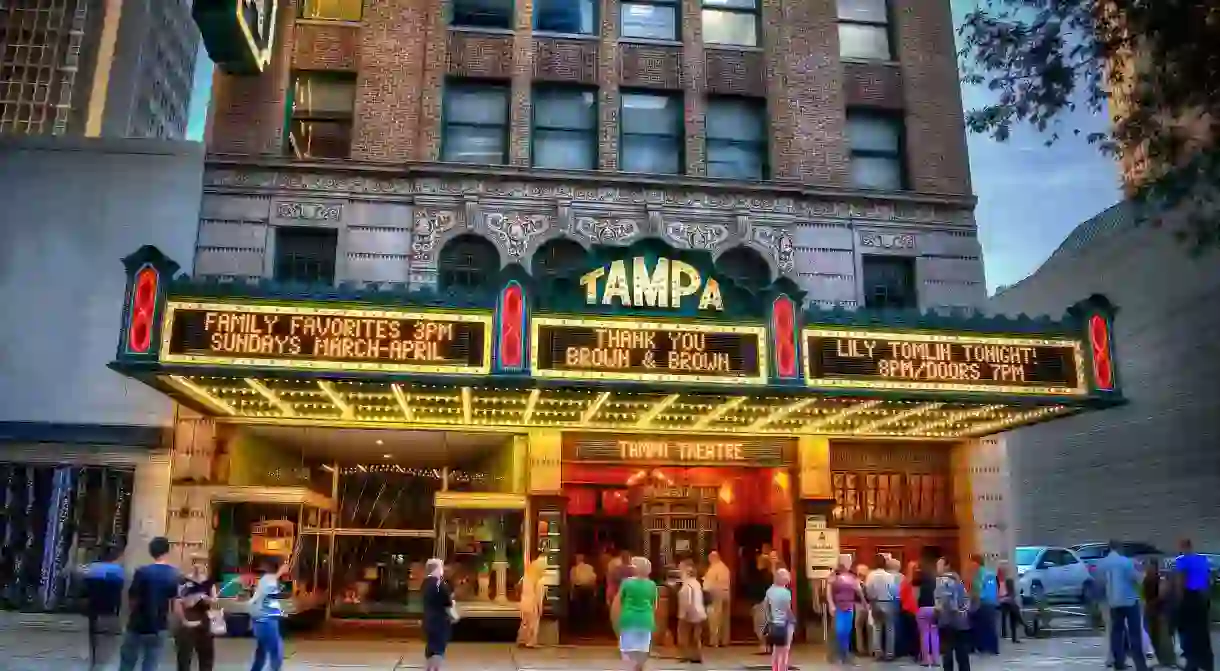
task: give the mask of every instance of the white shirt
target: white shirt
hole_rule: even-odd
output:
[[[703,578],[703,585],[705,589],[711,592],[729,592],[731,584],[731,574],[726,564],[721,561],[717,561],[709,566]]]
[[[865,592],[870,601],[893,601],[897,599],[897,585],[893,575],[884,569],[875,569],[867,574],[865,581]]]
[[[684,580],[679,593],[679,613],[682,620],[689,622],[703,622],[707,617],[704,603],[703,590],[696,578],[692,577]]]

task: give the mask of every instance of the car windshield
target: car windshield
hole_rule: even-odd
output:
[[[1101,545],[1088,545],[1084,546],[1079,546],[1073,549],[1081,560],[1098,559],[1104,556],[1107,552],[1106,547]]]
[[[1017,565],[1022,566],[1033,565],[1042,548],[1034,547],[1017,547],[1015,557]]]

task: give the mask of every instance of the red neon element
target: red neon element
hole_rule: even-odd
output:
[[[128,329],[128,348],[131,353],[146,353],[150,350],[156,304],[158,277],[156,271],[150,267],[144,267],[137,273],[134,285]]]
[[[512,369],[521,368],[524,346],[523,338],[524,310],[524,298],[521,286],[515,282],[511,282],[503,291],[502,295],[499,326],[500,330],[499,349],[498,355],[501,367]]]
[[[772,320],[772,328],[775,347],[775,357],[778,376],[782,378],[791,378],[797,376],[796,328],[795,310],[792,301],[786,296],[781,295],[773,301]]]
[[[1092,363],[1095,381],[1098,388],[1104,390],[1113,390],[1113,368],[1110,356],[1110,342],[1109,327],[1104,317],[1094,314],[1089,321],[1089,335],[1092,352]]]

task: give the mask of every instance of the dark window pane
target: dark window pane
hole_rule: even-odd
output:
[[[502,28],[507,29],[512,27],[513,0],[452,0],[452,25],[481,27]]]
[[[447,128],[444,140],[444,153],[442,160],[447,161],[482,164],[501,164],[505,162],[507,140],[504,129],[500,127],[459,126],[450,124]]]
[[[449,241],[441,250],[438,261],[439,275],[439,285],[441,289],[456,288],[474,289],[489,286],[494,283],[497,272],[500,268],[499,254],[494,245],[486,239],[475,235],[463,235]]]
[[[350,121],[329,121],[293,120],[289,135],[290,148],[297,158],[349,158],[352,126]]]
[[[838,27],[840,46],[840,57],[847,58],[878,60],[889,60],[892,56],[887,26],[845,23],[840,23]]]
[[[354,108],[355,90],[356,83],[354,79],[319,75],[299,74],[294,80],[293,103],[293,115],[301,117],[351,117]]]
[[[733,280],[740,285],[752,289],[758,289],[771,284],[771,268],[758,252],[751,248],[743,246],[738,246],[726,251],[716,261],[716,269]]]
[[[862,261],[863,279],[866,307],[871,309],[888,308],[916,308],[918,303],[915,285],[914,259],[908,257],[865,255]]]
[[[726,98],[709,100],[706,118],[706,127],[707,137],[724,140],[759,142],[765,140],[765,105],[757,101]]]
[[[896,157],[852,155],[850,165],[852,185],[862,189],[903,190],[903,172],[900,158]]]
[[[895,153],[899,152],[901,144],[901,123],[898,119],[866,114],[848,113],[847,128],[849,144],[852,151]]]
[[[678,174],[680,170],[680,154],[679,139],[670,137],[637,135],[625,135],[622,139],[622,147],[620,163],[621,170],[628,172],[638,172],[662,174]]]
[[[508,113],[507,107],[508,89],[502,86],[483,86],[459,83],[454,83],[446,87],[444,104],[445,130],[443,141],[442,160],[448,161],[485,164],[503,164],[506,160]]]
[[[765,144],[745,143],[733,143],[709,139],[707,144],[708,150],[707,168],[709,177],[749,180],[760,180],[765,178]]]
[[[444,102],[445,106],[445,118],[447,123],[494,125],[506,125],[508,117],[507,105],[508,89],[502,86],[484,86],[456,83],[446,85]]]
[[[535,30],[566,33],[591,34],[595,33],[596,17],[596,0],[535,0],[534,9]]]
[[[583,268],[587,256],[584,247],[573,240],[566,238],[555,238],[541,246],[534,254],[531,261],[531,274],[536,277],[545,277],[565,274]]]
[[[677,8],[671,5],[665,5],[625,2],[620,7],[621,37],[627,37],[672,40],[678,39]]]
[[[333,284],[334,280],[337,232],[332,229],[281,227],[276,230],[275,261],[275,279],[279,281],[312,284]]]
[[[756,14],[750,12],[730,11],[711,9],[703,9],[702,14],[703,38],[705,43],[747,46],[758,46],[758,23]]]

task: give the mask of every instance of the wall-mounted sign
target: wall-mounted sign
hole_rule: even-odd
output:
[[[860,234],[861,246],[877,249],[912,250],[916,249],[916,239],[914,234],[908,233],[889,233],[865,231]]]
[[[662,257],[656,259],[650,269],[647,258],[641,256],[628,260],[619,259],[581,276],[580,283],[585,292],[587,305],[681,309],[688,303],[696,303],[699,310],[724,311],[724,303],[720,286],[716,279],[703,276],[698,269],[684,261]]]
[[[161,362],[287,368],[314,370],[482,374],[489,372],[491,316],[457,313],[410,312],[369,309],[339,309],[253,304],[206,303],[169,301],[164,325],[160,358]]]
[[[534,375],[541,377],[584,379],[643,380],[670,382],[742,384],[762,384],[766,382],[766,333],[764,327],[686,323],[682,324],[610,319],[535,318],[532,322],[531,365]]]
[[[564,433],[564,459],[577,461],[639,464],[764,466],[782,464],[785,459],[785,448],[792,440],[749,437],[731,438],[628,435],[624,434],[581,434]]]
[[[845,330],[811,328],[804,331],[807,382],[809,386],[1011,393],[1048,395],[1082,395],[1086,394],[1080,343],[1070,340]]]
[[[209,56],[222,71],[233,74],[256,74],[263,71],[270,61],[280,0],[194,0],[192,14],[199,29]]]

